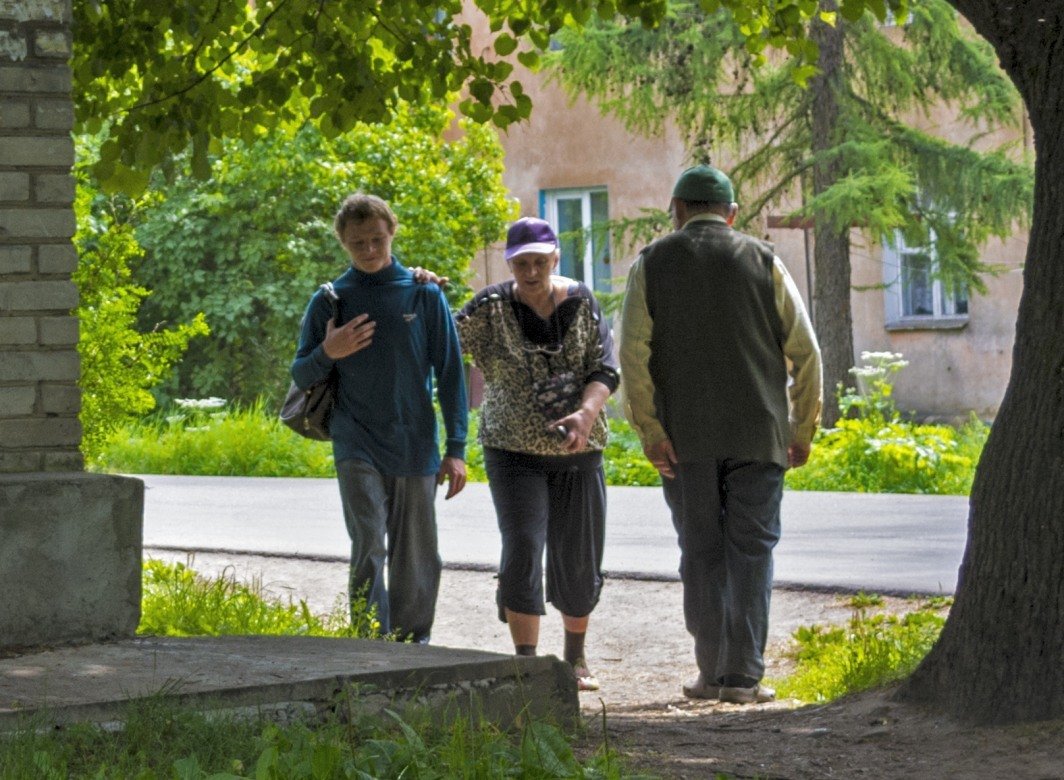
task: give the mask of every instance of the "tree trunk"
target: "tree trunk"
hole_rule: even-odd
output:
[[[962,562],[956,600],[940,640],[898,695],[929,702],[961,719],[981,723],[1002,723],[1064,717],[1064,139],[1064,5],[1057,0],[1033,0],[1021,4],[1002,0],[953,0],[954,4],[994,46],[1004,66],[1024,97],[1034,130],[1036,153],[1035,207],[1018,318],[1011,379],[977,472],[970,505],[968,545]]]
[[[838,407],[835,398],[838,385],[852,386],[854,379],[849,372],[854,365],[853,332],[851,301],[851,274],[848,227],[841,231],[819,215],[815,215],[814,240],[814,326],[822,353],[824,374],[824,404],[822,426],[832,427],[838,419]],[[817,21],[811,34],[820,47],[819,65],[820,73],[811,81],[812,123],[812,150],[814,158],[835,147],[839,128],[838,86],[843,55],[843,33],[841,24],[834,27]],[[813,167],[813,195],[819,195],[835,183],[842,174],[841,165],[835,160],[817,160]]]

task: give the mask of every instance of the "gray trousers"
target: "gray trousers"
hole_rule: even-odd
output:
[[[436,486],[436,476],[393,477],[381,475],[370,463],[359,460],[343,460],[336,464],[345,522],[352,542],[348,592],[352,600],[365,588],[368,605],[376,606],[383,633],[395,632],[399,637],[417,642],[427,642],[431,634],[442,566],[439,554],[434,501]]]
[[[762,679],[773,573],[772,551],[780,536],[780,509],[784,470],[778,464],[725,459],[678,464],[675,479],[663,479],[665,498],[671,510],[681,552],[680,573],[684,591],[684,613],[687,630],[694,636],[696,664],[707,681],[718,681],[727,675],[740,675],[758,680]]]

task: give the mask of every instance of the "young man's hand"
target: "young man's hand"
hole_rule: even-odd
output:
[[[445,499],[449,499],[460,492],[466,486],[466,468],[464,460],[454,457],[444,457],[437,475],[437,485],[442,485],[446,480],[449,484]]]
[[[368,314],[361,314],[338,328],[330,318],[327,324],[327,331],[322,346],[326,356],[333,360],[341,359],[369,347],[372,343],[375,327],[375,322],[368,319]]]

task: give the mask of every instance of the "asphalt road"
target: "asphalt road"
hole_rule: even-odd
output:
[[[775,554],[776,585],[900,594],[953,594],[967,533],[968,497],[838,493],[786,492],[782,510],[783,535]],[[333,479],[194,477],[136,475],[145,482],[144,546],[195,551],[224,551],[346,561],[349,551],[336,484]],[[607,534],[603,568],[610,576],[676,580],[679,555],[669,515],[659,488],[609,487],[608,492]],[[499,554],[499,539],[487,484],[470,483],[458,497],[437,501],[441,556],[447,566],[495,568]]]

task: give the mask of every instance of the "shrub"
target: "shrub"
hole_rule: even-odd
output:
[[[280,422],[276,414],[266,408],[261,400],[249,405],[225,409],[222,399],[180,400],[165,415],[157,414],[128,425],[107,440],[95,462],[100,470],[126,473],[240,476],[334,477],[335,473],[331,444],[297,436]]]
[[[134,268],[137,280],[155,292],[145,306],[144,318],[150,322],[188,319],[191,311],[205,312],[213,338],[194,343],[176,373],[163,388],[167,397],[221,395],[248,403],[261,394],[280,397],[289,384],[287,368],[294,355],[301,315],[317,286],[342,274],[351,264],[332,232],[332,218],[344,197],[359,189],[381,196],[391,203],[400,221],[393,251],[407,266],[426,265],[452,281],[447,290],[454,303],[467,292],[468,265],[481,248],[499,239],[517,206],[502,185],[502,151],[494,130],[459,120],[460,134],[444,139],[455,118],[445,106],[408,106],[389,125],[361,124],[332,139],[308,124],[295,128],[280,122],[269,132],[251,141],[226,139],[211,162],[209,178],[179,175],[168,181],[154,180],[150,194],[132,214],[146,258]]]
[[[970,491],[975,469],[990,428],[973,416],[960,429],[944,425],[919,425],[902,420],[894,405],[891,377],[907,365],[897,353],[865,353],[861,356],[867,365],[853,370],[859,381],[860,390],[851,389],[840,394],[839,406],[842,417],[836,427],[818,432],[809,461],[804,467],[787,471],[786,486],[793,490],[808,490],[967,495]]]
[[[609,417],[610,438],[604,453],[604,464],[607,485],[636,486],[661,486],[661,476],[644,456],[641,443],[636,433],[624,419],[617,417]]]
[[[131,264],[143,255],[129,225],[122,224],[104,209],[98,209],[95,217],[90,217],[91,191],[79,186],[76,202],[78,229],[74,239],[79,255],[77,268],[72,277],[79,290],[79,307],[74,311],[79,321],[80,337],[78,347],[81,364],[81,398],[82,452],[90,464],[97,458],[109,434],[153,409],[156,402],[150,391],[163,380],[184,353],[191,339],[209,333],[202,314],[194,314],[188,323],[169,328],[155,328],[145,333],[135,327],[138,311],[150,292],[132,281]]]

